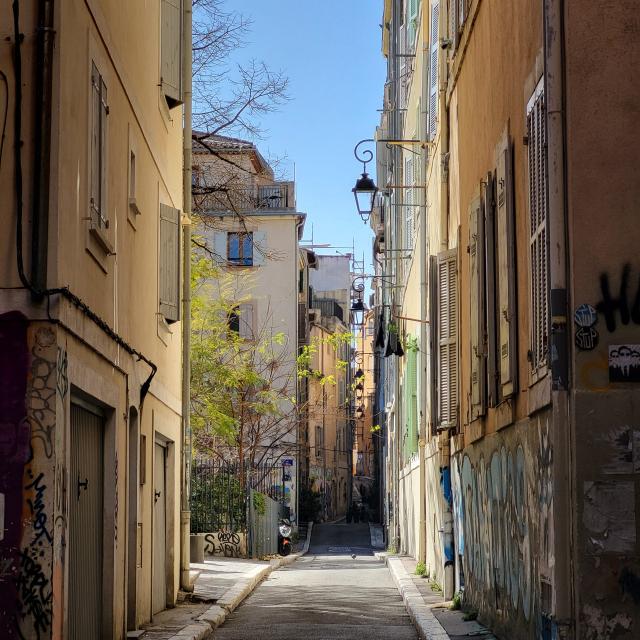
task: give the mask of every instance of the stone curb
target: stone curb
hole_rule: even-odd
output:
[[[399,558],[383,552],[375,553],[375,557],[384,562],[388,567],[395,583],[403,599],[407,611],[417,630],[420,637],[424,640],[450,640],[450,637],[434,615],[430,607],[425,604],[421,594]]]
[[[223,624],[226,619],[256,587],[263,580],[273,571],[287,565],[291,564],[308,552],[313,526],[311,521],[308,527],[306,539],[302,550],[288,556],[271,560],[269,564],[254,569],[224,592],[220,599],[203,614],[197,618],[197,622],[189,625],[170,638],[170,640],[205,640],[213,637],[213,630]]]

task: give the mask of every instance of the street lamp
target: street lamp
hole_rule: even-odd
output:
[[[358,153],[358,147],[365,143],[374,143],[374,139],[364,139],[357,143],[354,149],[354,155],[358,161],[363,162],[363,172],[352,190],[354,195],[358,212],[364,223],[367,223],[373,210],[376,194],[378,190],[373,179],[369,177],[366,171],[366,167],[367,163],[372,161],[373,157],[373,153],[370,149],[365,149],[360,156]]]

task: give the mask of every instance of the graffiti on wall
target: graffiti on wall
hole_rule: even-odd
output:
[[[215,555],[227,557],[238,558],[246,556],[246,534],[226,531],[218,531],[220,532],[208,533],[204,535],[205,544],[204,551],[206,555]]]
[[[629,294],[629,283],[631,275],[631,265],[627,263],[623,265],[618,296],[614,297],[611,292],[611,287],[608,273],[602,273],[600,277],[601,300],[597,303],[596,308],[599,312],[603,313],[607,330],[611,333],[616,330],[618,318],[622,325],[628,325],[631,321],[635,324],[640,324],[640,278],[635,294]]]
[[[457,555],[462,555],[466,593],[476,607],[487,612],[498,610],[509,611],[516,617],[521,616],[527,621],[532,620],[540,608],[537,587],[540,566],[551,566],[553,562],[553,550],[550,542],[553,494],[552,489],[552,456],[547,424],[539,426],[536,447],[520,442],[509,448],[506,444],[473,461],[468,454],[454,460],[452,472],[454,529]]]
[[[636,344],[629,344],[625,345],[609,345],[608,358],[609,380],[612,382],[640,382],[640,345]]]
[[[36,332],[32,351],[31,374],[31,382],[29,390],[29,418],[31,425],[31,436],[33,443],[41,445],[44,455],[48,460],[52,457],[54,444],[53,440],[56,415],[55,396],[58,384],[57,367],[57,349],[55,345],[56,337],[54,332],[48,327],[39,327]],[[52,349],[56,350],[56,360],[51,357]]]
[[[29,428],[25,403],[29,362],[27,335],[28,321],[21,313],[11,312],[0,315],[0,350],[4,356],[0,360],[0,492],[3,496],[4,507],[3,518],[4,537],[0,543],[0,565],[2,576],[0,583],[0,637],[9,639],[18,638],[18,609],[20,584],[19,579],[22,562],[21,554],[23,493],[22,481],[25,465],[29,457]]]

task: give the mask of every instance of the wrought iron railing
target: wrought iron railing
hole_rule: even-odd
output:
[[[249,488],[264,494],[275,500],[282,500],[283,474],[283,466],[270,464],[247,466],[242,470],[237,462],[231,463],[220,460],[195,460],[192,465],[191,476],[191,533],[206,533],[218,531],[239,532],[247,530],[247,499]]]
[[[212,186],[205,182],[194,184],[192,193],[193,199],[193,207],[195,212],[228,211],[238,212],[264,209],[288,209],[294,207],[292,183],[285,182],[267,185],[243,186],[226,185]]]

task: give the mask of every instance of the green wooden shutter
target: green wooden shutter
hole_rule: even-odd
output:
[[[160,204],[160,239],[159,272],[159,310],[168,322],[174,322],[180,319],[180,211],[168,205]]]
[[[161,82],[163,91],[170,107],[176,106],[182,102],[182,11],[181,0],[161,0]]]
[[[502,397],[508,397],[514,393],[516,386],[516,366],[517,362],[516,343],[516,332],[515,263],[514,213],[513,198],[513,177],[510,140],[506,130],[498,148],[496,163],[496,221],[497,243],[497,278],[499,369],[501,392]]]

